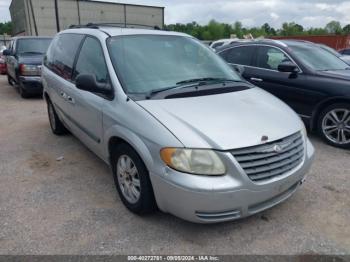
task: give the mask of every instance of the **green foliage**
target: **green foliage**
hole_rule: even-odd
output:
[[[232,24],[220,23],[212,19],[207,25],[200,25],[195,22],[184,24],[179,23],[175,24],[166,25],[166,29],[173,31],[183,32],[191,35],[201,40],[216,40],[225,38],[229,38],[233,34],[242,39],[244,35],[250,34],[254,37],[269,36],[285,36],[308,35],[342,34],[350,34],[350,24],[342,28],[339,22],[335,21],[332,21],[323,28],[310,28],[306,29],[301,25],[294,22],[283,23],[282,28],[278,29],[271,27],[268,23],[264,23],[261,27],[257,27],[247,28],[243,27],[242,23],[238,21]]]
[[[6,34],[11,35],[12,31],[12,22],[6,22],[4,23],[0,23],[0,35]]]

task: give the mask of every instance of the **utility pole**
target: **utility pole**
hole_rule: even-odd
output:
[[[56,25],[57,31],[58,33],[60,30],[59,19],[58,4],[58,0],[54,0],[55,8]]]

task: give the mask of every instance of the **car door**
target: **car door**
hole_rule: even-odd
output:
[[[102,141],[103,137],[102,120],[102,111],[104,105],[109,99],[99,94],[81,90],[75,87],[73,87],[66,91],[67,97],[67,102],[69,107],[68,112],[74,123],[74,129],[80,139],[92,150],[98,155],[102,155]],[[81,74],[91,74],[95,76],[97,82],[101,84],[109,85],[109,76],[102,47],[98,39],[93,37],[87,36],[82,44],[80,52],[77,58],[73,76],[73,82]]]
[[[75,88],[75,86],[72,82],[72,75],[74,63],[81,43],[85,36],[80,34],[58,34],[53,40],[44,59],[45,70],[42,73],[46,75],[43,78],[44,84],[48,86],[49,95],[60,118],[69,129],[73,129],[74,124],[69,114],[69,106],[67,100],[67,94],[70,89]]]
[[[256,57],[253,62],[253,66],[250,72],[251,74],[247,80],[256,85],[262,88],[281,99],[294,109],[299,114],[305,116],[310,116],[313,108],[316,102],[319,101],[318,95],[322,97],[322,94],[318,94],[312,91],[312,88],[308,88],[310,81],[308,81],[308,76],[301,71],[299,66],[299,73],[278,72],[278,65],[284,62],[289,62],[296,63],[282,49],[272,46],[264,46],[262,45],[257,48]]]
[[[232,68],[241,73],[241,76],[245,79],[249,81],[250,78],[253,77],[252,73],[252,68],[251,68],[255,54],[256,50],[256,46],[254,45],[244,45],[240,46],[236,46],[229,49],[225,49],[224,51],[220,52],[219,53],[220,56],[224,58],[224,59]]]

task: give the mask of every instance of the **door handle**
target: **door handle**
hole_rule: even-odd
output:
[[[75,102],[74,98],[70,97],[72,96],[67,96],[67,101],[70,103],[74,104]]]
[[[256,82],[263,82],[263,79],[259,78],[252,77],[252,78],[249,79]]]
[[[64,99],[67,99],[67,94],[63,92],[60,92],[60,96]]]

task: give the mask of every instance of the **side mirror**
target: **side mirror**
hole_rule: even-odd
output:
[[[244,74],[245,68],[244,66],[236,65],[231,65],[232,69],[236,72],[242,76]]]
[[[11,51],[8,49],[4,49],[6,50],[3,50],[2,54],[5,56],[10,56],[11,55]]]
[[[282,63],[278,65],[278,71],[281,72],[294,73],[298,73],[299,71],[298,67],[293,63],[289,61],[285,62],[282,62]]]
[[[112,95],[112,91],[111,87],[107,84],[102,84],[97,82],[96,79],[95,75],[91,74],[79,74],[75,80],[77,88],[82,90],[87,91],[94,93],[97,93],[105,95],[110,96]]]

